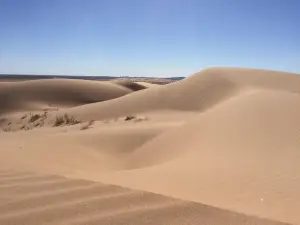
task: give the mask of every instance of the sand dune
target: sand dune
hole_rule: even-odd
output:
[[[173,83],[167,85],[159,86],[146,90],[134,93],[132,95],[113,100],[103,104],[95,103],[68,109],[67,112],[82,118],[90,118],[99,119],[122,116],[128,114],[133,114],[161,110],[199,111],[203,111],[208,109],[221,102],[246,90],[256,88],[282,90],[290,92],[300,92],[299,79],[298,75],[294,74],[279,72],[249,69],[235,68],[209,68],[186,78],[186,79]]]
[[[92,118],[99,119],[122,116],[122,115],[140,113],[158,110],[182,110],[186,111],[203,110],[220,101],[229,97],[238,91],[237,87],[231,80],[212,75],[213,76],[206,76],[205,74],[195,75],[187,79],[166,85],[154,87],[150,89],[137,92],[129,96],[114,101],[110,101],[105,104],[96,103],[69,109],[68,108],[67,112],[83,118]]]
[[[131,199],[135,202],[135,197],[126,195],[125,200],[113,198],[112,209],[103,209],[104,202],[96,203],[73,219],[73,213],[80,213],[80,206],[67,205],[59,214],[51,208],[28,210],[32,216],[28,216],[27,212],[21,203],[12,203],[11,209],[21,210],[20,218],[28,218],[28,225],[44,221],[55,224],[89,224],[88,216],[91,212],[93,218],[99,213],[96,222],[120,224],[124,221],[130,224],[198,224],[202,222],[208,224],[267,224],[267,221],[253,218],[262,218],[294,224],[300,224],[298,213],[300,194],[299,160],[300,134],[300,75],[273,71],[237,68],[208,68],[183,80],[165,85],[151,87],[146,89],[132,82],[108,83],[78,81],[46,83],[44,90],[27,88],[32,82],[17,84],[19,89],[28,91],[28,96],[24,95],[25,102],[43,102],[38,110],[43,110],[44,104],[57,103],[58,111],[47,111],[45,125],[31,131],[5,132],[0,133],[0,168],[40,173],[42,183],[48,173],[75,179],[81,179],[120,186],[147,192],[146,196],[151,193],[182,199],[190,206],[173,210],[173,206],[165,206],[164,200],[152,209],[152,205],[144,211],[137,206],[136,211],[126,206],[118,207]],[[29,108],[22,105],[21,92],[9,92],[5,82],[0,87],[0,93],[4,93],[14,100],[15,109],[3,100],[5,115],[0,118],[0,124],[19,123],[13,116],[17,113],[20,118]],[[47,120],[63,114],[71,115],[79,120],[78,124],[70,126],[66,123],[55,127],[46,125]],[[6,213],[0,219],[8,225],[16,221],[11,215],[15,215],[9,207],[0,206],[0,210]],[[0,199],[8,203],[12,200],[0,189]],[[136,198],[137,204],[146,204],[152,197],[144,199]],[[51,204],[51,199],[42,197],[39,201]],[[35,204],[35,200],[28,199],[28,204]],[[20,183],[18,179],[9,178],[13,182]],[[175,199],[160,196],[167,201]],[[150,216],[150,220],[145,219],[146,214]],[[32,93],[42,93],[35,97]],[[22,123],[30,123],[27,119]],[[106,186],[109,191],[112,186]],[[51,90],[55,90],[51,96]],[[84,121],[96,121],[89,123]]]
[[[59,106],[72,106],[95,102],[99,102],[119,97],[132,92],[133,90],[129,87],[125,87],[125,85],[120,85],[109,82],[102,82],[81,80],[59,79],[46,79],[44,80],[36,80],[15,82],[5,83],[1,83],[0,90],[0,101],[1,109],[0,114],[2,113],[20,110],[32,110],[42,108],[38,105],[50,105],[48,104]]]
[[[293,93],[283,93],[260,91],[254,91],[232,99],[216,107],[206,114],[200,116],[177,129],[167,131],[135,151],[128,163],[130,171],[122,171],[106,176],[101,176],[101,180],[129,187],[141,189],[196,201],[253,215],[257,215],[293,223],[299,223],[299,217],[297,212],[299,208],[300,188],[299,164],[300,156],[299,150],[300,142],[300,120],[298,116],[300,112],[300,99],[298,95]],[[270,100],[277,104],[269,104]]]

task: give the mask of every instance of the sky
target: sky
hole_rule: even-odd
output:
[[[9,74],[101,75],[106,76],[154,76],[158,77],[187,76],[204,68],[214,66],[230,66],[259,68],[300,73],[300,0],[295,0],[0,0],[0,73]]]

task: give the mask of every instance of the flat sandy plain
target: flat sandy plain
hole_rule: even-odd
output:
[[[291,73],[241,68],[216,67],[204,69],[177,82],[160,81],[120,79],[102,81],[73,79],[46,79],[10,81],[6,79],[0,82],[0,224],[56,224],[205,224],[210,225],[237,224],[300,224],[300,75]]]

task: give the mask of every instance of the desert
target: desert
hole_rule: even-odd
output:
[[[299,148],[300,144],[300,74],[268,70],[230,67],[208,67],[177,81],[151,82],[151,79],[89,80],[64,78],[7,80],[0,81],[0,224],[189,224],[300,224],[299,212],[300,202]]]

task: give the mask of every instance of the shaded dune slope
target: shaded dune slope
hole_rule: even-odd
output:
[[[137,91],[142,90],[147,88],[146,85],[140,84],[136,82],[133,82],[129,80],[120,80],[116,79],[118,80],[114,80],[111,82],[119,85],[125,87],[134,91]]]
[[[204,205],[180,200],[142,191],[137,191],[116,186],[97,183],[81,180],[67,179],[62,177],[50,175],[40,175],[31,173],[19,172],[8,170],[0,170],[0,224],[4,225],[19,224],[29,225],[40,224],[53,224],[57,225],[62,224],[66,225],[70,224],[74,225],[99,224],[172,224],[229,224],[233,225],[244,224],[284,225],[281,223],[247,216],[224,210],[219,209]],[[12,196],[10,199],[5,196]]]
[[[297,149],[300,145],[300,129],[300,117],[298,117],[300,110],[300,97],[299,93],[269,90],[257,90],[253,89],[236,96],[227,101],[221,103],[211,110],[206,114],[200,114],[190,120],[178,129],[171,130],[166,132],[136,151],[134,155],[138,156],[141,150],[140,157],[132,159],[132,163],[144,165],[146,164],[142,159],[158,161],[161,157],[156,154],[160,154],[164,157],[167,157],[166,151],[170,151],[170,154],[176,155],[177,150],[181,153],[185,154],[189,151],[182,151],[183,147],[190,151],[190,147],[197,149],[201,146],[200,152],[204,147],[208,149],[216,149],[220,148],[224,149],[227,145],[232,144],[231,149],[237,149],[245,146],[250,149],[255,149],[259,152],[264,152],[266,156],[275,152],[271,150],[267,153],[267,149],[285,149],[286,151],[292,147],[297,154]],[[157,149],[153,146],[163,146],[165,150]],[[203,142],[216,145],[217,146],[206,146]],[[192,140],[199,142],[192,145]],[[249,151],[245,149],[245,154]],[[285,153],[279,150],[281,154]],[[154,157],[148,154],[154,154]],[[251,151],[251,154],[255,152]]]
[[[38,80],[4,83],[0,84],[0,101],[1,109],[0,113],[9,112],[16,110],[23,110],[35,108],[40,104],[49,105],[49,104],[61,106],[73,106],[96,102],[104,101],[122,96],[132,92],[131,88],[109,82],[102,82],[81,80],[59,79],[48,79],[46,80]]]
[[[61,132],[57,131],[51,134],[37,130],[28,132],[3,133],[0,139],[1,144],[0,153],[0,164],[4,166],[12,166],[21,170],[28,170],[65,175],[85,175],[96,171],[101,172],[105,171],[122,170],[126,167],[126,158],[135,150],[164,131],[168,127],[164,126],[146,126],[130,127],[126,126],[113,128],[107,127],[106,129],[100,125],[101,129],[97,128],[84,131]]]

